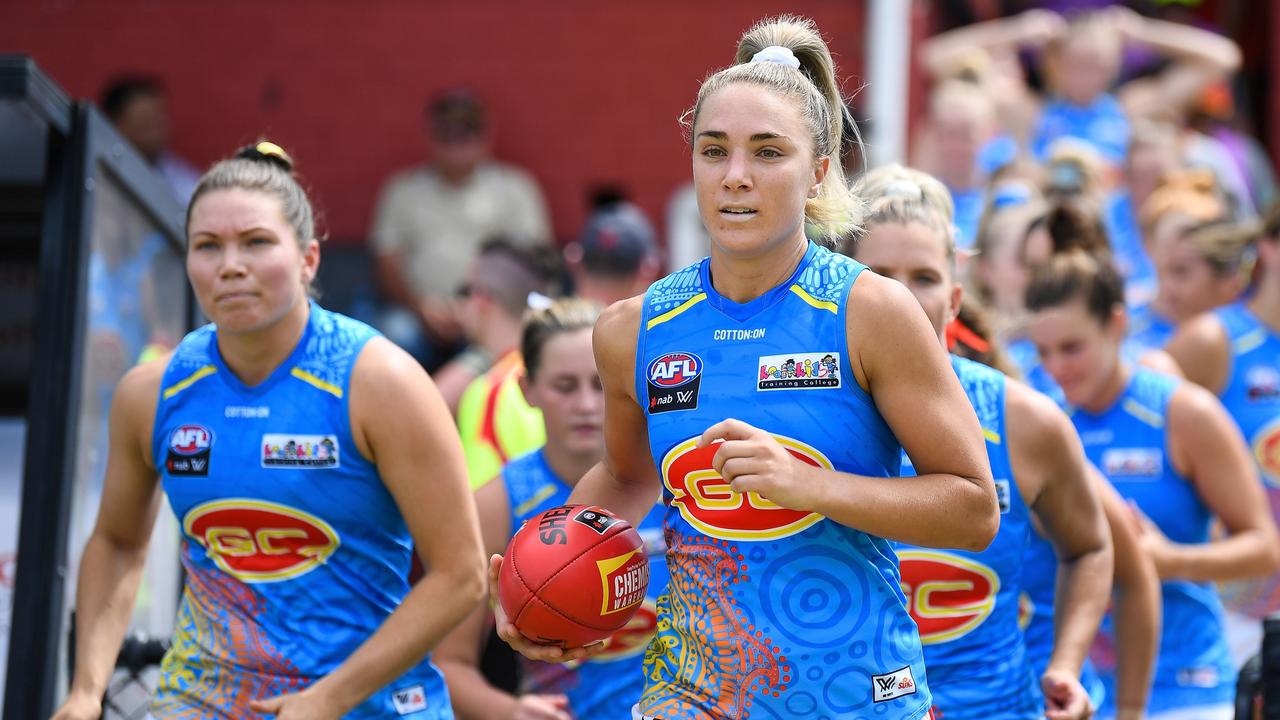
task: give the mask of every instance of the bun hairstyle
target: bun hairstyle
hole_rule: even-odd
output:
[[[300,247],[304,248],[313,239],[324,239],[316,237],[314,212],[310,200],[294,174],[294,164],[290,155],[280,146],[272,142],[264,140],[239,149],[232,158],[220,161],[204,174],[197,185],[187,209],[186,224],[189,229],[192,209],[203,195],[217,190],[240,189],[260,192],[275,196],[280,202],[284,217],[293,229]]]
[[[524,317],[520,347],[526,374],[530,378],[534,377],[542,365],[542,352],[547,342],[556,335],[593,328],[601,309],[596,303],[580,298],[569,297],[555,300],[545,306],[529,310]]]
[[[1084,301],[1088,314],[1104,325],[1109,324],[1114,308],[1125,306],[1123,280],[1110,262],[1077,249],[1053,256],[1049,261],[1035,269],[1026,291],[1025,302],[1028,310],[1034,312],[1059,307],[1078,299]]]
[[[857,187],[857,193],[867,204],[867,212],[864,223],[866,229],[885,224],[920,224],[937,232],[943,240],[952,276],[956,271],[956,250],[953,201],[949,192],[941,182],[927,173],[897,164],[891,164],[873,170],[863,176]],[[856,255],[856,239],[850,243],[850,255]]]
[[[810,130],[815,158],[826,157],[832,159],[817,196],[806,201],[805,218],[818,236],[829,245],[856,232],[861,220],[861,203],[846,183],[842,163],[846,134],[860,144],[857,128],[839,90],[832,56],[812,20],[791,15],[763,19],[751,27],[740,39],[734,65],[720,70],[705,80],[699,91],[695,105],[686,115],[691,137],[704,101],[720,89],[736,83],[750,83],[765,87],[795,102]]]

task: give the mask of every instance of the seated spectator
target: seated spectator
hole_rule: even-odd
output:
[[[201,173],[192,165],[168,150],[170,128],[163,85],[158,78],[139,75],[126,75],[117,78],[107,85],[101,96],[101,107],[118,131],[129,141],[164,180],[178,203],[185,209],[198,182]]]
[[[531,248],[521,247],[503,238],[496,238],[485,242],[471,262],[462,285],[458,288],[453,308],[467,343],[465,349],[432,374],[432,379],[451,410],[456,414],[463,395],[472,382],[508,357],[515,357],[522,319],[532,297],[545,297],[554,293],[560,279],[558,263],[552,251],[547,247]]]
[[[427,129],[434,162],[397,174],[381,189],[371,235],[379,283],[385,299],[392,304],[373,324],[433,370],[455,353],[464,336],[450,299],[485,238],[514,238],[530,244],[546,243],[551,237],[543,198],[534,180],[521,170],[491,160],[489,127],[483,106],[471,93],[456,89],[434,99],[427,105]]]
[[[640,209],[629,202],[617,201],[599,206],[588,218],[579,239],[565,247],[564,255],[574,286],[574,294],[606,306],[615,302],[643,293],[661,274],[661,264],[658,254],[653,227]]]

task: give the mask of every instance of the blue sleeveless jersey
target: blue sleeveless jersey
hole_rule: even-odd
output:
[[[1129,384],[1110,409],[1096,416],[1077,408],[1070,414],[1089,458],[1125,498],[1131,501],[1175,543],[1198,544],[1208,542],[1211,515],[1190,481],[1175,470],[1167,453],[1166,420],[1168,402],[1179,381],[1145,368],[1134,367]],[[1232,702],[1234,697],[1235,670],[1224,637],[1223,612],[1216,588],[1210,583],[1173,580],[1162,583],[1163,617],[1160,645],[1148,712]],[[1110,696],[1114,679],[1114,632],[1108,617],[1095,644],[1095,658]]]
[[[1240,428],[1250,448],[1266,490],[1273,517],[1280,523],[1280,336],[1263,323],[1241,302],[1218,309],[1216,313],[1225,330],[1230,343],[1231,365],[1228,382],[1221,395],[1221,400]],[[1223,588],[1224,603],[1232,610],[1260,619],[1280,609],[1280,573],[1269,577],[1225,584]]]
[[[1088,106],[1078,106],[1059,98],[1052,99],[1045,103],[1035,126],[1031,143],[1033,153],[1038,160],[1045,161],[1049,158],[1051,148],[1056,140],[1067,137],[1088,142],[1109,162],[1117,165],[1123,162],[1126,156],[1130,132],[1130,125],[1126,113],[1116,98],[1110,94],[1102,94]]]
[[[164,489],[183,530],[182,561],[188,576],[172,647],[164,660],[152,714],[164,718],[238,719],[265,717],[251,711],[247,701],[301,690],[337,667],[380,626],[406,595],[412,540],[401,514],[374,467],[357,449],[349,419],[348,397],[351,374],[360,351],[375,332],[365,325],[312,304],[305,332],[291,355],[262,383],[247,387],[228,370],[218,352],[216,327],[209,325],[190,333],[179,345],[163,377],[152,439],[153,455]],[[453,718],[442,675],[426,660],[348,713],[347,718]]]
[[[1154,298],[1156,289],[1156,278],[1154,266],[1143,244],[1141,232],[1131,195],[1126,189],[1112,194],[1106,199],[1103,220],[1111,243],[1116,268],[1124,279],[1126,305],[1132,308],[1149,303]]]
[[[1005,423],[1005,376],[992,368],[952,355],[952,364],[980,421],[1000,505],[1000,530],[985,551],[936,550],[895,543],[912,616],[919,628],[936,714],[943,719],[1038,720],[1044,713],[1038,679],[1028,663],[1018,621],[1023,559],[1029,530],[1029,515],[1011,469]],[[909,460],[904,454],[904,474],[908,474]]]
[[[636,392],[646,411],[651,452],[663,478],[670,586],[659,604],[659,633],[645,656],[646,686],[640,712],[667,720],[794,718],[920,718],[931,707],[919,637],[901,588],[896,557],[888,542],[808,512],[784,509],[755,494],[736,494],[710,465],[716,447],[695,448],[699,436],[712,425],[731,416],[773,434],[792,455],[809,464],[872,476],[898,476],[901,448],[869,397],[857,384],[849,363],[845,325],[850,286],[865,266],[812,244],[790,279],[743,305],[719,295],[710,283],[708,259],[659,280],[646,292],[636,358]]]
[[[565,694],[575,718],[627,718],[643,691],[644,679],[642,668],[643,652],[654,636],[657,626],[657,600],[666,589],[668,577],[662,523],[665,509],[657,503],[637,529],[643,539],[650,566],[649,583],[645,600],[631,621],[609,639],[607,650],[582,663],[555,664],[538,662],[520,656],[523,692],[541,694]],[[512,535],[530,518],[568,501],[571,490],[551,469],[541,449],[512,461],[503,469],[502,476],[508,494]]]
[[[1053,545],[1037,533],[1033,527],[1024,557],[1022,578],[1023,596],[1021,603],[1019,622],[1023,629],[1028,660],[1036,677],[1041,677],[1047,668],[1055,645],[1054,608],[1056,593],[1056,582],[1059,563]],[[1101,707],[1106,696],[1105,688],[1091,660],[1086,658],[1081,670],[1080,681],[1088,693],[1094,708]]]

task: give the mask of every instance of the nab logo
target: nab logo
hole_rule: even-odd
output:
[[[672,448],[665,456],[662,463],[663,481],[682,517],[701,532],[720,539],[754,541],[779,539],[798,533],[823,519],[821,514],[784,508],[755,493],[740,494],[734,491],[711,464],[719,444],[697,448],[698,438],[692,438]],[[793,456],[812,466],[832,469],[832,464],[819,450],[795,440],[774,434],[775,439]]]
[[[172,431],[169,446],[174,453],[185,456],[193,456],[206,451],[212,446],[212,433],[206,428],[200,425],[183,425]]]
[[[922,550],[903,550],[898,553],[902,586],[908,599],[910,615],[917,625],[922,644],[928,645],[952,641],[964,636],[982,624],[993,610],[1000,585],[998,574],[982,564],[941,552]]]
[[[325,563],[341,544],[334,529],[319,518],[288,506],[252,499],[229,499],[204,503],[190,510],[183,519],[184,533],[204,548],[210,559],[225,572],[246,583],[274,582],[299,577]]]
[[[672,388],[681,386],[693,381],[701,374],[702,362],[696,355],[680,352],[664,355],[654,360],[649,366],[648,375],[651,382],[663,388]]]

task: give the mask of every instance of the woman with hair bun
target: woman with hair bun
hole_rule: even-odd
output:
[[[1280,543],[1255,469],[1240,434],[1222,405],[1204,388],[1127,362],[1120,351],[1126,323],[1122,281],[1110,264],[1078,251],[1057,256],[1037,271],[1027,291],[1027,307],[1032,314],[1030,333],[1047,371],[1061,388],[1071,417],[1090,460],[1135,509],[1143,544],[1162,580],[1162,632],[1147,713],[1152,720],[1225,720],[1233,717],[1236,671],[1224,635],[1223,609],[1214,582],[1269,576],[1280,566]],[[1104,622],[1095,654],[1105,684],[1116,680],[1107,650],[1119,640],[1110,621]],[[1105,717],[1117,711],[1110,698],[1099,713]],[[1222,526],[1222,533],[1210,532],[1215,521]]]
[[[128,622],[155,516],[164,495],[184,528],[182,558],[187,580],[172,647],[165,656],[150,711],[155,718],[242,719],[268,715],[283,720],[406,717],[418,720],[446,720],[453,717],[443,677],[425,656],[484,594],[481,542],[459,442],[446,406],[428,377],[411,357],[361,323],[328,311],[307,298],[320,258],[310,201],[292,173],[292,162],[280,147],[263,141],[216,165],[201,180],[188,207],[186,269],[201,309],[212,322],[188,335],[171,355],[137,366],[122,379],[112,405],[107,473],[97,523],[84,552],[77,591],[76,666],[70,695],[54,719],[96,718]],[[413,547],[431,572],[410,588],[407,577]]]
[[[742,36],[734,64],[706,79],[690,114],[693,175],[699,209],[712,240],[710,257],[655,282],[644,295],[611,306],[596,325],[594,345],[605,395],[606,457],[579,482],[570,501],[608,506],[636,525],[663,493],[670,585],[659,605],[658,633],[645,655],[645,688],[632,717],[674,720],[872,716],[902,720],[927,717],[932,705],[918,632],[909,614],[890,540],[931,547],[985,548],[996,532],[998,508],[979,425],[927,321],[908,291],[826,246],[857,231],[861,208],[839,169],[842,138],[850,125],[829,51],[810,20],[786,17],[761,21]],[[534,645],[498,613],[498,634],[527,656],[557,662],[598,653],[598,647],[561,649]],[[904,447],[920,475],[904,478],[899,468]],[[493,557],[491,581],[502,563]]]

